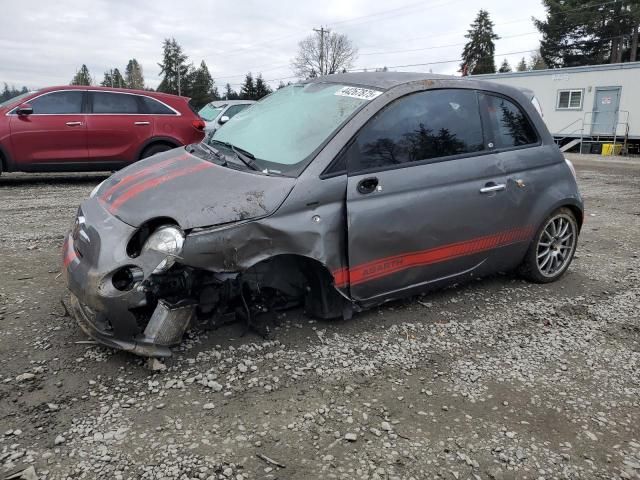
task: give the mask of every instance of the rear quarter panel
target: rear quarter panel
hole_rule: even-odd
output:
[[[154,115],[154,137],[168,137],[176,139],[177,142],[183,145],[194,143],[199,143],[204,137],[205,133],[194,128],[193,121],[199,118],[189,107],[187,99],[181,97],[169,98],[157,98],[178,111],[180,115]]]

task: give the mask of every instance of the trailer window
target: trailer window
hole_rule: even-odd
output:
[[[583,91],[581,90],[559,90],[558,92],[557,109],[571,109],[578,110],[582,109]]]

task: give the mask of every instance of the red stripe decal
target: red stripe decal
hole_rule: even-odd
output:
[[[533,233],[533,227],[520,228],[487,236],[421,251],[387,257],[369,262],[350,268],[342,268],[333,272],[335,287],[342,288],[349,284],[355,285],[396,273],[414,267],[423,266],[450,260],[464,256],[470,255],[530,239]]]
[[[168,159],[146,167],[124,178],[120,181],[113,185],[100,197],[102,201],[106,202],[114,194],[116,190],[145,176],[152,173],[161,168],[169,166],[181,160],[188,158],[187,154],[183,154],[178,157]]]
[[[125,202],[135,197],[149,189],[176,178],[198,172],[208,168],[212,168],[214,165],[207,162],[202,162],[197,165],[168,173],[164,175],[141,182],[133,186],[121,194],[110,206],[111,213],[115,213]]]
[[[349,272],[348,268],[342,268],[333,272],[334,282],[336,287],[341,288],[346,287],[349,283]]]

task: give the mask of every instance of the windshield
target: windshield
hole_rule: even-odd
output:
[[[203,107],[198,113],[200,117],[206,121],[213,121],[220,113],[224,107],[215,107],[209,104]]]
[[[296,170],[304,166],[304,162],[353,114],[363,105],[381,93],[375,90],[325,83],[313,83],[301,85],[294,85],[280,89],[247,109],[237,114],[211,137],[210,142],[222,142],[230,144],[252,154],[258,166],[284,172]]]
[[[3,108],[13,104],[19,104],[21,100],[34,93],[36,93],[34,91],[30,91],[11,98],[2,102],[0,102],[0,108]]]

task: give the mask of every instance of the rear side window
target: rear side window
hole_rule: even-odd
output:
[[[243,110],[249,106],[248,104],[241,104],[237,105],[233,105],[228,108],[224,113],[225,116],[229,117],[229,119],[236,115],[238,113]]]
[[[489,129],[488,135],[492,138],[495,148],[505,148],[521,146],[537,143],[538,139],[534,129],[529,120],[520,107],[505,98],[484,93],[480,95],[480,102],[483,110],[486,116]]]
[[[29,102],[33,109],[34,114],[78,114],[82,113],[82,107],[84,95],[84,91],[59,91],[43,95]]]
[[[102,114],[133,114],[142,113],[136,95],[123,94],[106,92],[92,92],[93,104],[93,113]]]
[[[426,91],[408,95],[397,100],[377,114],[360,132],[348,152],[349,172],[354,172],[376,168],[382,168],[480,151],[484,145],[482,128],[476,92],[472,90],[447,89]]]
[[[176,113],[168,107],[160,102],[152,98],[148,97],[141,97],[144,107],[146,113],[150,114],[165,115],[175,115]]]

